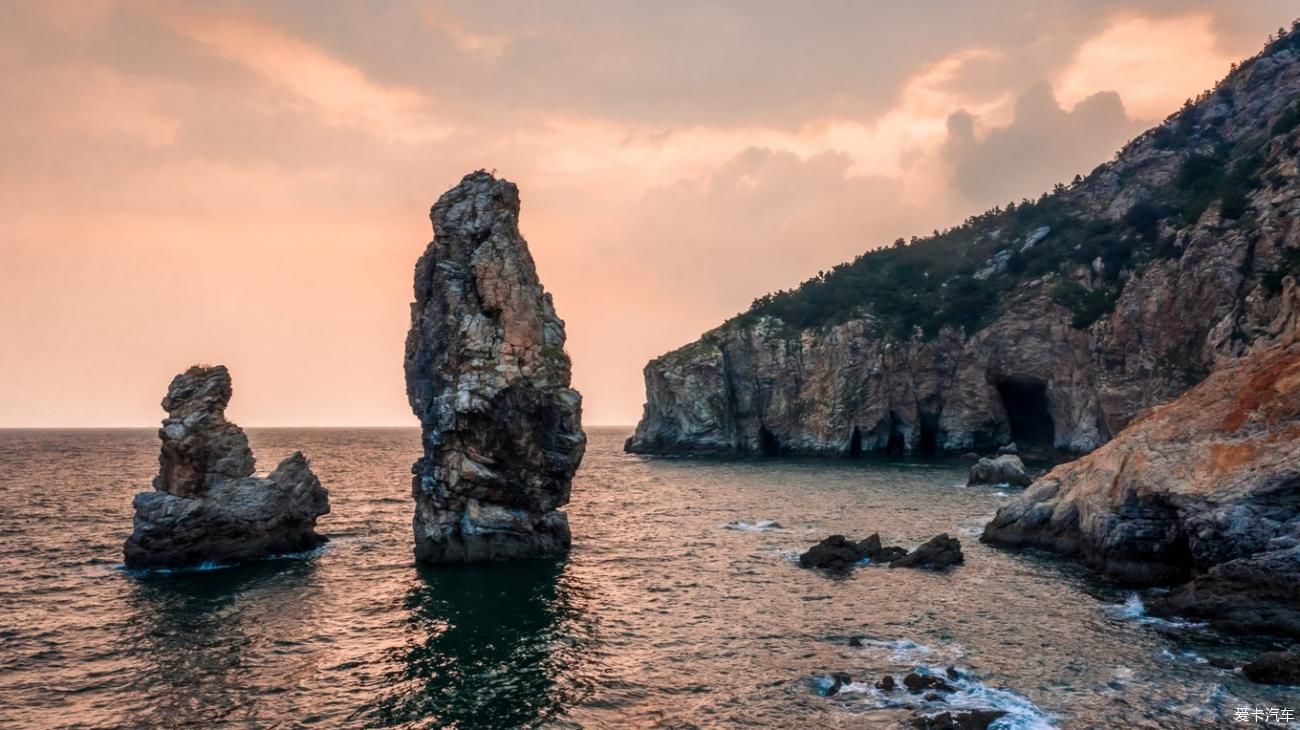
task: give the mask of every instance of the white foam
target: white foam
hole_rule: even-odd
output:
[[[316,547],[298,552],[274,554],[255,560],[242,563],[220,563],[212,561],[205,561],[197,565],[177,568],[131,568],[122,563],[114,565],[114,569],[134,575],[166,575],[196,573],[222,570],[258,562],[285,560],[305,560],[322,555],[329,543],[324,543]]]
[[[1103,610],[1116,618],[1135,619],[1141,618],[1145,616],[1145,605],[1137,593],[1131,593],[1127,598],[1123,604],[1106,606]]]
[[[940,677],[955,689],[951,693],[941,693],[941,699],[934,701],[925,700],[925,694],[916,694],[909,692],[901,686],[901,677],[896,677],[900,686],[891,692],[875,689],[874,680],[855,681],[841,686],[837,694],[853,696],[860,701],[877,708],[907,707],[917,710],[919,714],[936,715],[947,710],[968,709],[995,709],[1008,713],[990,726],[999,730],[1049,730],[1056,727],[1057,717],[1040,708],[1027,698],[1011,689],[989,687],[971,674],[963,672],[955,679],[943,672],[927,666],[918,666],[915,670],[918,674]],[[822,677],[815,684],[821,695],[835,683],[831,677]]]
[[[771,551],[784,560],[791,562],[798,563],[802,554],[797,550],[784,549],[772,547]]]
[[[1203,656],[1194,651],[1184,651],[1175,653],[1166,647],[1163,647],[1155,654],[1160,660],[1171,663],[1179,663],[1208,664],[1209,660]]]
[[[1198,629],[1206,627],[1208,623],[1175,618],[1165,618],[1148,616],[1143,601],[1137,593],[1131,593],[1123,604],[1104,606],[1103,611],[1116,618],[1136,621],[1139,624],[1177,629]]]
[[[124,564],[118,564],[113,568],[135,575],[165,575],[195,573],[226,569],[237,565],[232,563],[219,563],[212,561],[204,561],[198,565],[176,568],[131,568]]]
[[[859,638],[863,648],[868,649],[880,650],[889,652],[890,658],[896,662],[910,662],[920,657],[934,655],[935,648],[906,639],[881,640],[866,638]]]
[[[760,532],[786,529],[777,520],[760,520],[753,523],[742,521],[736,521],[730,522],[723,526],[723,529],[752,532]]]

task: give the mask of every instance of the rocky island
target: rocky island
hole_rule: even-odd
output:
[[[747,312],[645,366],[645,412],[625,449],[645,454],[783,454],[836,455],[989,452],[1014,439],[1023,452],[1088,452],[1117,435],[1138,413],[1179,396],[1226,362],[1276,340],[1298,313],[1282,281],[1300,270],[1300,193],[1296,157],[1300,139],[1300,42],[1292,30],[1234,69],[1220,84],[1127,145],[1114,160],[1044,195],[973,216],[956,228],[867,253],[786,291],[758,298]]]
[[[570,548],[570,529],[562,508],[569,500],[573,476],[585,452],[586,438],[581,426],[581,395],[570,387],[570,361],[564,350],[565,327],[538,278],[532,257],[518,227],[520,200],[517,186],[481,170],[466,176],[431,208],[434,237],[415,267],[415,296],[404,358],[408,399],[421,425],[424,454],[413,466],[415,557],[426,562],[462,562],[555,555]]]
[[[193,366],[173,379],[161,404],[168,414],[158,434],[162,441],[159,472],[153,483],[154,491],[137,494],[134,500],[134,529],[123,548],[128,568],[177,568],[209,563],[233,563],[315,548],[326,540],[315,532],[316,519],[330,511],[328,495],[301,452],[293,453],[264,478],[255,477],[255,460],[243,429],[225,419],[225,409],[232,395],[232,380],[225,366]]]

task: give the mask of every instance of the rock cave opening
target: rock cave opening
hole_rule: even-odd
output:
[[[1018,446],[1043,449],[1053,449],[1055,435],[1054,422],[1051,416],[1045,382],[1027,378],[1007,378],[997,383],[996,387],[1008,419],[1012,439]]]
[[[764,456],[778,456],[781,452],[781,445],[775,434],[774,434],[764,426],[760,426],[759,433],[759,441],[760,453]]]
[[[856,459],[862,457],[862,435],[859,427],[854,426],[850,439],[848,451],[848,457]]]
[[[938,424],[938,416],[934,414],[922,414],[920,426],[920,436],[918,450],[921,456],[934,456],[939,453]]]
[[[894,457],[902,456],[906,453],[907,441],[903,428],[903,424],[896,414],[891,413],[889,418],[890,430],[888,439],[884,451],[887,456]]]

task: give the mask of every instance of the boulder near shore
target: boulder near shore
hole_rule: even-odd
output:
[[[968,485],[995,485],[1004,484],[1021,487],[1028,486],[1032,481],[1027,472],[1025,465],[1019,457],[1013,453],[999,455],[993,458],[981,458],[970,468],[968,478]]]
[[[411,320],[404,361],[408,399],[421,424],[423,455],[413,466],[415,556],[420,561],[446,563],[556,555],[567,551],[571,540],[567,517],[561,509],[569,500],[572,478],[585,452],[586,438],[581,426],[581,395],[570,386],[570,360],[564,349],[566,329],[540,282],[526,242],[519,232],[520,197],[516,185],[481,170],[466,176],[431,208],[434,238],[416,264]]]
[[[285,459],[267,477],[255,477],[255,460],[243,429],[225,419],[225,409],[232,395],[232,380],[225,366],[193,366],[173,379],[161,406],[169,413],[158,434],[162,441],[159,472],[153,482],[154,491],[135,495],[134,529],[124,546],[125,563],[131,568],[180,568],[209,563],[228,564],[314,548],[327,540],[315,532],[316,519],[330,511],[328,494],[300,451]]]

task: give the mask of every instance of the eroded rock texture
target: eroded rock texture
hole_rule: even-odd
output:
[[[879,287],[853,287],[854,277],[867,275],[872,259],[847,264],[788,293],[798,303],[779,310],[762,304],[645,366],[645,412],[626,448],[631,452],[657,454],[815,454],[988,452],[1014,438],[1026,453],[1048,451],[1088,452],[1111,438],[1144,409],[1174,399],[1224,362],[1270,344],[1300,316],[1295,287],[1279,286],[1282,274],[1300,271],[1300,128],[1294,112],[1300,88],[1300,36],[1294,34],[1238,68],[1216,91],[1126,146],[1113,162],[1037,201],[1037,207],[991,211],[931,240],[897,248],[915,266],[896,269],[934,287],[919,296],[908,283],[884,303],[869,296]],[[997,305],[968,328],[958,311],[924,309],[952,291],[983,290]],[[923,320],[937,324],[901,331],[897,323]]]
[[[1075,461],[1056,467],[996,514],[984,531],[982,540],[999,545],[1040,547],[1083,558],[1109,577],[1142,584],[1190,582],[1148,603],[1157,614],[1173,612],[1212,620],[1223,628],[1300,636],[1300,342],[1294,341],[1227,363],[1179,399],[1144,414],[1108,444]]]
[[[567,516],[559,509],[569,501],[572,478],[584,454],[586,438],[581,426],[581,396],[570,385],[570,361],[564,350],[565,326],[539,281],[527,246],[518,229],[520,197],[516,185],[481,171],[469,175],[439,199],[430,212],[435,236],[416,266],[412,322],[406,343],[405,370],[409,401],[422,426],[424,456],[413,465],[415,553],[419,561],[458,562],[550,555],[565,552],[571,543]]]
[[[153,484],[155,491],[138,494],[134,500],[134,528],[124,547],[126,565],[140,568],[183,567],[206,563],[231,563],[313,548],[326,540],[314,531],[316,518],[329,512],[328,491],[323,488],[300,451],[285,459],[265,478],[254,477],[255,461],[242,428],[226,420],[224,412],[233,392],[230,375],[225,366],[195,366],[174,378],[161,405],[168,413],[159,432],[161,441],[160,470]]]
[[[968,485],[992,485],[1005,484],[1013,486],[1028,486],[1032,481],[1028,474],[1025,466],[1019,457],[1014,454],[1004,454],[991,458],[982,458],[970,468],[968,478]]]

